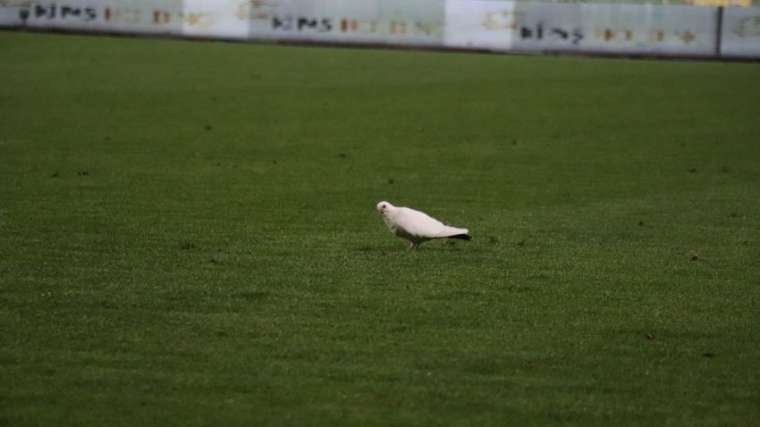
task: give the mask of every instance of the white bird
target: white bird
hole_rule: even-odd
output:
[[[376,204],[377,211],[382,215],[384,221],[392,233],[399,237],[409,240],[409,245],[410,249],[415,249],[422,243],[429,240],[441,238],[449,238],[467,240],[471,240],[468,229],[448,226],[424,213],[407,207],[397,207],[386,201],[382,201]]]

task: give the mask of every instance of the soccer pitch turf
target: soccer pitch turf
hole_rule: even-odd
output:
[[[676,62],[273,46],[0,32],[0,363],[0,425],[294,425],[752,425],[760,417],[760,64]],[[412,206],[472,231],[473,242],[430,242],[412,252],[388,232],[373,207],[380,200]]]

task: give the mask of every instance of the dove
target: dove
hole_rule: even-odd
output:
[[[397,207],[386,201],[382,201],[376,204],[377,211],[382,215],[384,221],[392,233],[401,238],[408,240],[410,249],[415,249],[422,243],[429,240],[443,238],[449,238],[467,240],[471,240],[468,229],[464,228],[459,228],[446,225],[436,219],[431,217],[423,212],[406,207]]]

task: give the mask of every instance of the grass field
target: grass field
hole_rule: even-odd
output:
[[[271,425],[757,425],[760,419],[760,64],[693,63],[318,48],[0,33],[0,393],[0,426]],[[430,242],[412,252],[386,230],[373,205],[383,199],[417,208],[472,231],[473,242]]]

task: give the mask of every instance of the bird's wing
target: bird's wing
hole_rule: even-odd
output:
[[[448,227],[439,221],[422,212],[407,208],[400,208],[396,220],[398,226],[411,235],[427,238],[444,237],[443,235]]]

